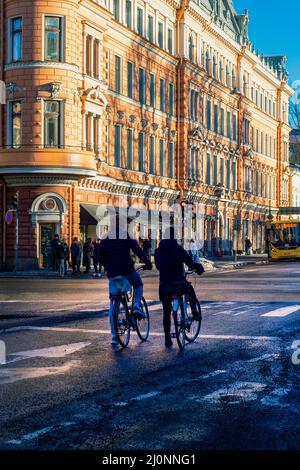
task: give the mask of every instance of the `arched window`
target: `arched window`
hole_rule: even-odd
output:
[[[213,77],[216,78],[217,78],[217,61],[215,55],[213,58]]]
[[[210,57],[208,49],[206,52],[206,56],[205,67],[207,72],[209,73],[210,71]]]
[[[190,35],[189,40],[189,60],[192,62],[194,62],[194,41],[192,35]]]

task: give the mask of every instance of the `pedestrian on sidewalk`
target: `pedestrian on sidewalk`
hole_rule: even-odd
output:
[[[194,262],[199,263],[199,250],[197,244],[194,239],[192,239],[190,240],[189,249],[189,253],[191,257]]]
[[[43,251],[43,266],[45,270],[50,270],[50,269],[52,265],[52,252],[51,243],[48,239],[48,241],[46,241]]]
[[[101,239],[98,238],[95,242],[94,246],[93,255],[93,261],[95,273],[94,272],[94,277],[99,278],[101,278],[101,273],[100,254],[100,249]]]
[[[73,272],[73,275],[77,274],[75,273],[80,273],[81,252],[81,247],[78,241],[78,237],[74,237],[71,246],[70,250],[71,252],[71,260]]]
[[[63,239],[63,246],[65,255],[64,264],[64,275],[67,275],[69,260],[70,254],[70,250],[67,242],[66,239]]]
[[[57,234],[55,234],[55,236],[53,240],[51,241],[52,259],[52,268],[55,272],[58,268],[57,263],[57,254],[56,254],[58,242],[59,242],[59,235]]]
[[[59,240],[56,247],[56,253],[57,267],[60,277],[63,278],[65,273],[65,267],[64,269],[65,259],[65,253],[64,246],[63,242]]]
[[[83,247],[83,266],[87,269],[84,271],[88,274],[91,268],[91,259],[93,258],[94,246],[92,243],[92,241],[90,237],[84,244]]]
[[[248,236],[246,236],[245,241],[246,255],[250,255],[251,251],[252,244]]]
[[[150,235],[149,237],[144,240],[143,239],[143,243],[142,247],[144,255],[149,259],[151,259],[151,253],[152,243]]]

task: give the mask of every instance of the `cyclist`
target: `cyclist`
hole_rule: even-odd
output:
[[[171,333],[171,323],[172,295],[178,292],[178,288],[181,293],[187,293],[188,295],[193,317],[198,320],[199,316],[197,305],[197,298],[193,286],[187,281],[184,275],[184,263],[191,269],[196,271],[199,276],[204,272],[203,264],[194,262],[185,249],[180,246],[175,238],[174,228],[172,227],[166,231],[166,237],[161,241],[159,246],[155,252],[155,264],[160,273],[159,297],[163,305],[163,322],[165,337],[165,346],[168,347],[172,346]]]
[[[110,308],[109,315],[112,338],[112,344],[118,344],[113,319],[113,302],[110,296],[117,294],[115,285],[114,278],[120,276],[124,276],[134,289],[134,302],[132,314],[137,317],[142,317],[143,313],[141,307],[141,301],[143,294],[143,283],[138,272],[135,271],[134,264],[131,255],[131,251],[143,262],[148,270],[152,270],[152,264],[140,248],[136,240],[130,237],[128,233],[127,233],[121,237],[120,231],[114,238],[109,234],[100,244],[99,254],[100,266],[102,265],[107,272],[107,276],[109,280]]]

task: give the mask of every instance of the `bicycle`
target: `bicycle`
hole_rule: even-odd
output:
[[[111,296],[113,303],[113,318],[117,339],[120,345],[124,348],[128,346],[130,339],[131,330],[136,331],[138,336],[142,342],[146,341],[148,339],[150,330],[150,318],[147,303],[144,297],[142,297],[141,308],[144,317],[138,318],[132,315],[134,302],[134,292],[132,295],[132,287],[124,276],[120,276],[115,279],[116,285],[119,290],[119,293]],[[136,270],[139,271],[144,268],[144,266]]]
[[[197,300],[197,305],[198,315],[196,319],[192,314],[191,307],[188,297],[188,294],[177,294],[172,294],[172,315],[174,323],[175,332],[170,335],[177,340],[177,343],[181,351],[185,348],[186,342],[191,343],[195,342],[200,332],[202,320],[202,316],[201,307],[199,300]],[[185,273],[185,277],[196,272],[194,271],[188,271]]]

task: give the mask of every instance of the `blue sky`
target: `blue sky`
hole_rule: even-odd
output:
[[[297,79],[300,80],[300,0],[232,0],[237,13],[243,13],[246,7],[249,11],[250,20],[249,27],[249,33],[252,43],[262,52],[266,55],[270,54],[282,54],[287,55],[288,59],[287,67],[289,72],[290,83]]]

